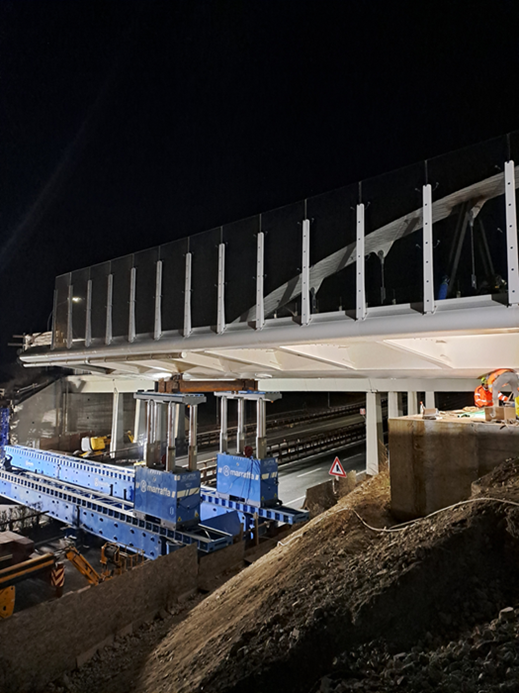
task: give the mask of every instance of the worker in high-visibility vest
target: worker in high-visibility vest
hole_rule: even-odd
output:
[[[502,393],[500,389],[508,385],[512,390],[512,398],[514,399],[519,396],[519,380],[516,372],[512,369],[503,368],[495,370],[481,378],[481,384],[474,390],[474,399],[476,407],[483,407],[495,405],[509,401],[510,396]]]

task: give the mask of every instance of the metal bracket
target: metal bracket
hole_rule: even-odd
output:
[[[92,281],[90,278],[87,282],[86,293],[86,305],[85,328],[85,346],[88,347],[91,345],[92,337],[92,326],[91,322],[92,306]]]
[[[109,274],[107,278],[107,294],[106,317],[105,342],[108,346],[112,341],[112,322],[113,300],[113,274]]]
[[[423,185],[423,304],[423,310],[425,314],[433,313],[435,309],[434,292],[433,252],[433,234],[432,211],[432,189],[430,184]]]
[[[304,219],[302,223],[302,260],[301,283],[301,325],[308,325],[310,322],[311,315],[310,304],[310,289],[309,285],[310,281],[309,277],[310,263],[310,219]]]
[[[162,278],[163,264],[161,260],[158,260],[156,264],[156,274],[155,297],[155,306],[154,329],[154,340],[160,340],[162,333],[161,315],[162,309]]]
[[[356,209],[356,226],[357,230],[356,239],[356,320],[365,320],[367,313],[365,291],[365,207],[363,203],[359,203]]]
[[[189,337],[192,331],[191,308],[191,296],[192,288],[191,290],[192,272],[192,253],[187,251],[185,258],[185,279],[184,302],[184,324],[183,337]]]
[[[517,232],[516,200],[514,162],[511,160],[505,163],[505,193],[506,215],[507,260],[508,268],[508,304],[512,306],[519,306],[519,264],[518,255]]]
[[[137,269],[133,266],[130,271],[130,286],[129,309],[129,321],[128,340],[130,343],[134,342],[136,333],[136,319],[135,315],[136,293],[136,279]]]
[[[255,329],[259,330],[263,329],[265,323],[264,310],[264,232],[260,231],[257,235],[257,256],[256,279],[256,314]]]
[[[217,333],[222,334],[225,329],[225,243],[220,243],[218,247],[218,273],[217,296]]]

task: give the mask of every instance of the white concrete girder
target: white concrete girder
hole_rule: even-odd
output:
[[[295,346],[280,346],[280,350],[292,354],[305,357],[320,362],[337,366],[342,369],[346,369],[350,370],[356,368],[349,355],[349,346],[343,345],[337,345],[326,343],[321,344],[303,344]]]

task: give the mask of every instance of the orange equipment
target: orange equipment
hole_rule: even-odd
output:
[[[474,397],[475,405],[480,408],[494,405],[495,407],[500,401],[504,403],[508,401],[510,396],[502,393],[501,389],[508,385],[512,390],[512,398],[519,396],[519,380],[515,370],[505,368],[495,370],[481,378],[481,384],[474,390]]]

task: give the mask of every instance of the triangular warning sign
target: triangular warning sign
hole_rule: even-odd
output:
[[[330,475],[338,476],[342,477],[346,477],[347,475],[338,457],[336,457],[329,472]]]

